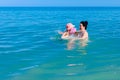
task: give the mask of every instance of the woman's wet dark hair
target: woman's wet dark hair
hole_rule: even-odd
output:
[[[88,21],[81,21],[80,24],[81,24],[85,27],[85,31],[87,29]]]

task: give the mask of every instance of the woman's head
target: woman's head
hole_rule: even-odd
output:
[[[87,21],[81,21],[80,24],[80,29],[83,29],[83,27],[86,31],[88,23]]]

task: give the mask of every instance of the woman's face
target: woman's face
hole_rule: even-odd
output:
[[[80,30],[83,30],[84,28],[83,24],[80,24]]]

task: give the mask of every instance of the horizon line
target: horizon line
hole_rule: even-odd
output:
[[[1,7],[37,7],[35,8],[40,7],[120,7],[120,6],[0,6]]]

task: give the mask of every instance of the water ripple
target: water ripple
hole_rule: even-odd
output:
[[[39,80],[40,78],[43,80],[49,80],[47,79],[54,80],[80,80],[78,79],[85,80],[90,80],[88,79],[94,80],[101,79],[99,80],[109,79],[107,80],[117,77],[119,77],[120,66],[119,62],[120,62],[119,56],[120,57],[119,51],[120,37],[119,31],[120,31],[119,25],[120,27],[120,10],[113,10],[111,9],[107,10],[103,9],[103,11],[100,7],[100,10],[95,8],[95,10],[78,8],[77,10],[71,9],[73,10],[51,10],[51,8],[46,11],[37,10],[33,11],[17,10],[0,11],[0,46],[0,65],[1,63],[0,72],[1,76],[5,76],[5,78],[7,77],[12,79],[10,80],[25,80],[23,79],[31,80],[35,80],[33,79]],[[68,41],[62,40],[60,39],[60,35],[55,31],[58,30],[64,31],[66,26],[67,22],[71,22],[76,25],[76,28],[79,29],[79,22],[83,20],[85,19],[89,21],[88,29],[90,40],[92,42],[88,42],[88,46],[82,47],[80,43],[76,42],[70,47],[74,46],[70,50],[69,46]],[[70,15],[74,15],[74,17],[72,16]],[[108,79],[107,77],[103,76],[108,76]],[[32,74],[37,74],[35,75]]]
[[[26,68],[22,68],[19,70],[26,70],[31,69],[39,66],[37,65],[33,65],[35,66],[24,67]]]

